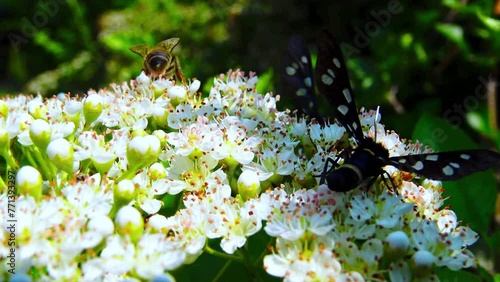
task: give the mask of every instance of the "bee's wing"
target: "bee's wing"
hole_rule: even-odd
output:
[[[430,179],[443,181],[456,180],[476,172],[482,171],[500,165],[500,154],[496,152],[487,150],[464,150],[460,151],[454,151],[411,155],[388,158],[384,163],[394,166],[400,170],[414,173]]]
[[[143,57],[145,57],[148,53],[151,48],[152,47],[146,44],[138,44],[140,45],[135,45],[129,48],[129,50]]]
[[[179,38],[172,38],[165,40],[158,43],[156,46],[157,47],[167,50],[168,52],[172,52],[174,48],[178,45],[179,41]]]

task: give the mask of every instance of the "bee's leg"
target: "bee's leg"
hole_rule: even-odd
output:
[[[186,83],[180,66],[180,62],[178,57],[175,57],[175,63],[174,61],[175,67],[175,75],[177,79],[181,81],[181,83],[185,85]]]

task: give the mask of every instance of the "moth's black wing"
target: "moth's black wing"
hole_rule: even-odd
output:
[[[461,151],[454,151],[425,154],[421,154],[393,157],[385,160],[386,164],[394,166],[400,170],[414,173],[429,179],[445,181],[452,180],[456,180],[471,174],[491,168],[500,165],[500,154],[496,152],[487,150],[465,150]]]
[[[310,52],[305,41],[301,37],[295,36],[290,39],[288,43],[287,50],[282,58],[281,71],[282,83],[287,95],[292,98],[292,100],[298,110],[311,117],[318,118],[318,114],[316,98],[314,86],[313,73]]]
[[[334,38],[329,32],[325,30],[320,33],[317,44],[318,48],[318,57],[315,70],[315,81],[320,93],[328,100],[336,118],[350,133],[356,140],[357,143],[364,139],[355,101],[354,93],[353,93],[348,75],[346,65],[343,59],[340,47],[337,43]]]

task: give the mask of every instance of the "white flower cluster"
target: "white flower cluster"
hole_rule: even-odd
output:
[[[389,191],[385,181],[379,180],[369,189],[358,189],[345,193],[331,192],[326,185],[317,185],[328,157],[342,162],[340,152],[350,141],[343,128],[333,122],[322,125],[293,117],[276,109],[276,97],[256,93],[257,77],[251,74],[247,77],[240,71],[232,71],[216,79],[208,97],[202,97],[198,91],[201,82],[194,80],[188,85],[180,86],[167,79],[152,80],[143,74],[129,84],[89,92],[83,99],[63,95],[45,100],[21,95],[0,100],[0,155],[9,169],[16,172],[16,197],[3,188],[0,197],[0,219],[4,223],[0,233],[0,259],[4,265],[9,262],[9,232],[6,222],[13,217],[7,202],[15,202],[17,226],[15,240],[18,249],[16,275],[42,281],[134,281],[155,279],[174,280],[170,272],[183,266],[189,268],[204,253],[244,264],[253,276],[263,275],[256,268],[288,281],[354,281],[377,280],[410,281],[414,279],[438,281],[432,267],[443,266],[456,270],[471,266],[476,260],[467,247],[476,241],[477,233],[460,225],[453,211],[444,209],[440,183],[411,177],[391,167],[386,168],[397,187]],[[395,156],[421,151],[420,144],[403,144],[396,133],[385,131],[374,111],[361,113],[361,121],[365,134],[375,136]],[[256,250],[248,240],[253,236],[268,239],[267,246]],[[0,270],[0,281],[12,274],[5,265]],[[7,178],[2,178],[0,185],[7,188]]]

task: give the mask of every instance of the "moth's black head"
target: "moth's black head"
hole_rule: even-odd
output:
[[[380,143],[375,142],[375,140],[371,138],[365,138],[362,140],[360,140],[360,143],[358,147],[360,149],[366,149],[370,151],[376,156],[380,158],[385,159],[389,158],[389,151]]]

